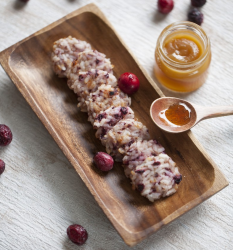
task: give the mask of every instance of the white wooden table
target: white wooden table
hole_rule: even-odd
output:
[[[0,158],[6,162],[6,170],[0,178],[0,250],[48,250],[94,249],[101,250],[128,249],[116,231],[97,204],[92,196],[54,141],[4,71],[0,67],[0,123],[7,124],[13,131],[13,141],[7,148],[0,148]],[[190,5],[188,0],[176,0],[174,9],[167,17],[157,13],[157,0],[97,0],[93,1],[83,0],[31,0],[25,5],[20,5],[18,0],[0,0],[0,51],[6,48],[72,11],[91,2],[95,2],[101,9],[148,72],[153,78],[154,50],[157,38],[164,27],[173,22],[185,20]],[[133,248],[149,250],[156,249],[209,249],[213,250],[224,249],[233,249],[233,172],[232,168],[233,158],[233,117],[224,117],[215,119],[204,121],[194,128],[193,132],[229,180],[230,185],[222,191]],[[211,39],[213,57],[209,77],[205,85],[196,92],[186,95],[175,95],[202,105],[233,105],[233,20],[232,16],[233,0],[211,0],[203,7],[204,19],[203,27]],[[74,223],[82,224],[89,232],[89,240],[81,247],[76,246],[67,239],[66,232],[67,227]],[[174,95],[165,90],[166,95]]]

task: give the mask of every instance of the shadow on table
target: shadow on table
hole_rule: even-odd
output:
[[[19,0],[15,0],[13,3],[13,8],[17,10],[18,10],[22,9],[26,6],[27,2],[24,2]]]
[[[156,10],[153,17],[153,22],[158,23],[164,21],[167,17],[167,15],[165,14],[160,13],[157,9]]]

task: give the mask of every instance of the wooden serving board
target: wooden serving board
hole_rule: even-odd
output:
[[[181,134],[167,134],[156,127],[150,117],[149,111],[152,101],[164,95],[137,61],[100,10],[94,4],[90,4],[77,10],[0,53],[0,62],[2,66],[64,153],[87,186],[102,209],[126,243],[131,246],[139,242],[159,229],[202,202],[228,185],[227,180],[199,143],[194,137],[191,131]],[[148,127],[152,137],[158,140],[165,148],[167,153],[176,162],[183,177],[182,181],[176,194],[152,203],[140,196],[138,192],[132,190],[129,179],[126,178],[120,164],[115,164],[114,169],[106,174],[100,173],[93,165],[92,161],[94,153],[105,150],[95,136],[95,132],[87,121],[87,115],[78,111],[76,106],[77,99],[74,93],[67,87],[65,79],[60,79],[53,73],[50,58],[53,42],[58,39],[69,35],[87,41],[96,49],[106,54],[115,66],[114,71],[115,76],[119,77],[123,72],[131,72],[137,75],[141,83],[140,90],[132,98],[132,108],[135,112],[136,117]]]

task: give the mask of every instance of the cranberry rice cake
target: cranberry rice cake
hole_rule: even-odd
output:
[[[85,72],[83,71],[88,71],[92,69],[102,70],[112,74],[113,72],[113,66],[110,61],[110,59],[107,59],[105,54],[101,53],[96,50],[86,50],[80,53],[79,54],[78,59],[75,61],[71,70],[72,75],[73,74],[77,74],[80,71]]]
[[[131,104],[131,99],[128,95],[124,93],[118,88],[114,88],[110,85],[101,85],[96,92],[91,93],[90,96],[86,102],[88,114],[88,121],[89,121],[93,124],[96,117],[101,111],[104,111],[109,108],[113,106],[115,107],[120,106],[130,106]]]
[[[121,120],[107,133],[106,138],[106,149],[107,153],[113,156],[114,156],[116,161],[121,162],[124,155],[132,143],[138,140],[146,140],[150,138],[148,130],[142,123],[133,119],[123,119],[125,120]]]
[[[87,109],[85,101],[89,98],[90,93],[97,91],[98,87],[102,85],[111,85],[112,87],[116,87],[117,85],[117,81],[116,77],[112,74],[111,74],[106,71],[91,69],[93,70],[91,70],[87,72],[79,72],[76,76],[77,79],[74,81],[70,79],[68,81],[71,85],[68,84],[71,89],[78,95],[78,107],[80,107],[81,111],[86,112],[87,112]]]
[[[152,202],[163,197],[169,196],[175,193],[178,188],[178,185],[182,179],[182,175],[179,172],[174,161],[165,153],[162,153],[157,156],[152,156],[148,157],[139,165],[137,165],[135,169],[130,172],[130,177],[132,184],[133,189],[137,189],[141,194]]]
[[[79,58],[79,53],[85,51],[86,49],[91,50],[91,45],[88,43],[84,41],[79,40],[70,36],[66,38],[62,38],[54,42],[53,47],[53,51],[51,57],[51,58],[53,65],[54,72],[60,77],[69,77],[73,63],[73,62]]]
[[[164,147],[155,140],[139,140],[130,145],[130,146],[126,153],[126,154],[123,159],[123,163],[125,171],[126,176],[129,177],[131,171],[133,170],[144,161],[147,157],[152,156],[156,156],[160,154],[160,153],[164,153],[165,151]]]
[[[106,136],[107,132],[113,128],[120,120],[125,119],[134,119],[134,114],[133,110],[129,107],[124,107],[120,106],[116,107],[113,106],[104,111],[101,111],[97,117],[95,118],[94,125],[93,125],[96,130],[97,128],[96,137],[100,139],[102,144],[105,146],[106,144]]]

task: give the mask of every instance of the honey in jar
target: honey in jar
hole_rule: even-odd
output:
[[[154,69],[155,75],[159,82],[168,89],[179,92],[189,92],[198,89],[206,81],[208,69],[211,61],[210,41],[203,29],[199,26],[191,22],[178,22],[170,25],[163,30],[158,40],[155,52],[155,65]]]

